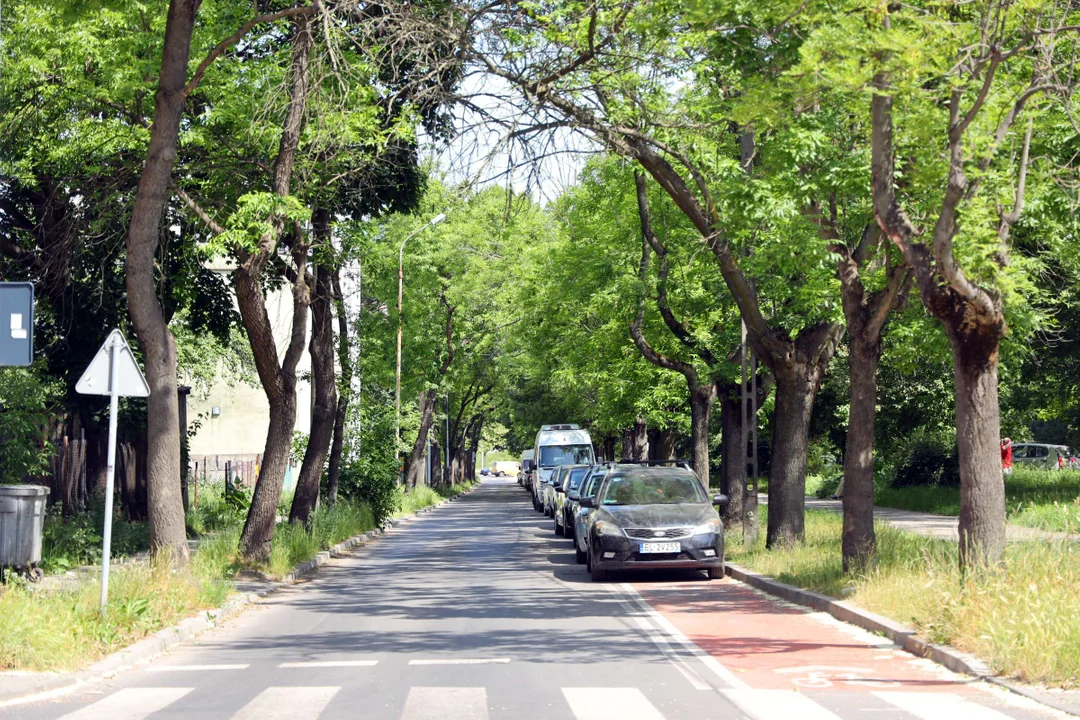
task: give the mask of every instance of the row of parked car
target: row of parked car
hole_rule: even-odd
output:
[[[638,569],[705,570],[710,579],[722,578],[724,574],[724,528],[717,509],[727,503],[726,495],[712,495],[685,461],[645,462],[626,461],[559,465],[552,468],[535,467],[529,457],[517,479],[530,492],[534,509],[552,519],[554,533],[573,540],[577,562],[585,563],[593,581],[607,580],[610,572]]]

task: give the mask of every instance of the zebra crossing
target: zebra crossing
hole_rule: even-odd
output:
[[[1017,716],[954,693],[940,692],[870,692],[877,703],[875,707],[826,708],[821,695],[815,699],[804,693],[788,690],[732,689],[719,692],[723,700],[712,705],[713,712],[707,717],[760,720],[864,720],[869,717],[903,720],[1009,720]],[[565,687],[557,690],[562,702],[551,703],[541,717],[583,720],[676,720],[692,716],[678,709],[662,712],[641,689],[633,687]],[[491,720],[495,718],[536,717],[535,703],[528,707],[493,707],[486,687],[411,687],[397,716],[401,720]],[[119,690],[91,704],[59,716],[63,720],[143,720],[154,716],[193,717],[202,715],[205,705],[185,710],[185,701],[192,700],[199,690],[192,687],[130,687]],[[344,688],[339,686],[271,686],[260,691],[230,717],[236,720],[274,720],[278,718],[367,717],[352,701],[330,709],[331,704]]]

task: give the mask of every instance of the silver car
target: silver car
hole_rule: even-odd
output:
[[[606,464],[593,466],[583,480],[579,491],[568,495],[571,506],[571,516],[573,524],[576,561],[580,564],[585,564],[587,559],[587,536],[588,520],[594,508],[582,508],[579,501],[583,498],[590,498],[594,497],[610,466]]]
[[[1078,469],[1078,462],[1076,457],[1071,449],[1063,445],[1058,445],[1034,443],[1015,443],[1013,447],[1013,458],[1014,464],[1046,469]]]

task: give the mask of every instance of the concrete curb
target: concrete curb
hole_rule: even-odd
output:
[[[385,526],[347,539],[318,554],[313,558],[298,564],[281,581],[271,582],[255,591],[231,595],[221,607],[191,616],[174,625],[158,631],[127,647],[113,653],[80,672],[54,675],[46,678],[36,678],[24,688],[0,693],[0,709],[66,695],[82,687],[106,680],[121,672],[142,664],[214,627],[245,610],[248,606],[283,588],[315,572],[320,567],[328,563],[331,558],[348,556],[355,549],[386,533],[388,529],[402,526],[473,491],[475,485],[462,493],[421,509],[412,515],[390,519]],[[5,675],[0,671],[0,680]]]
[[[913,629],[844,601],[787,584],[729,562],[725,564],[727,576],[789,602],[827,613],[838,620],[886,637],[904,650],[918,657],[928,659],[954,672],[978,678],[1070,715],[1080,716],[1075,707],[1068,706],[1032,689],[993,674],[990,668],[981,659],[948,646],[931,643],[918,637]]]

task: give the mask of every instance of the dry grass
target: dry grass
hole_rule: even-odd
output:
[[[878,561],[869,572],[853,577],[842,576],[840,558],[841,516],[826,511],[809,511],[806,518],[807,545],[788,552],[767,552],[762,545],[748,552],[734,534],[729,539],[729,559],[785,582],[845,599],[877,613],[912,626],[931,641],[948,644],[985,659],[995,671],[1029,681],[1064,687],[1080,687],[1080,548],[1070,543],[1019,543],[1008,546],[1006,568],[962,576],[958,568],[956,544],[912,535],[878,524]]]

